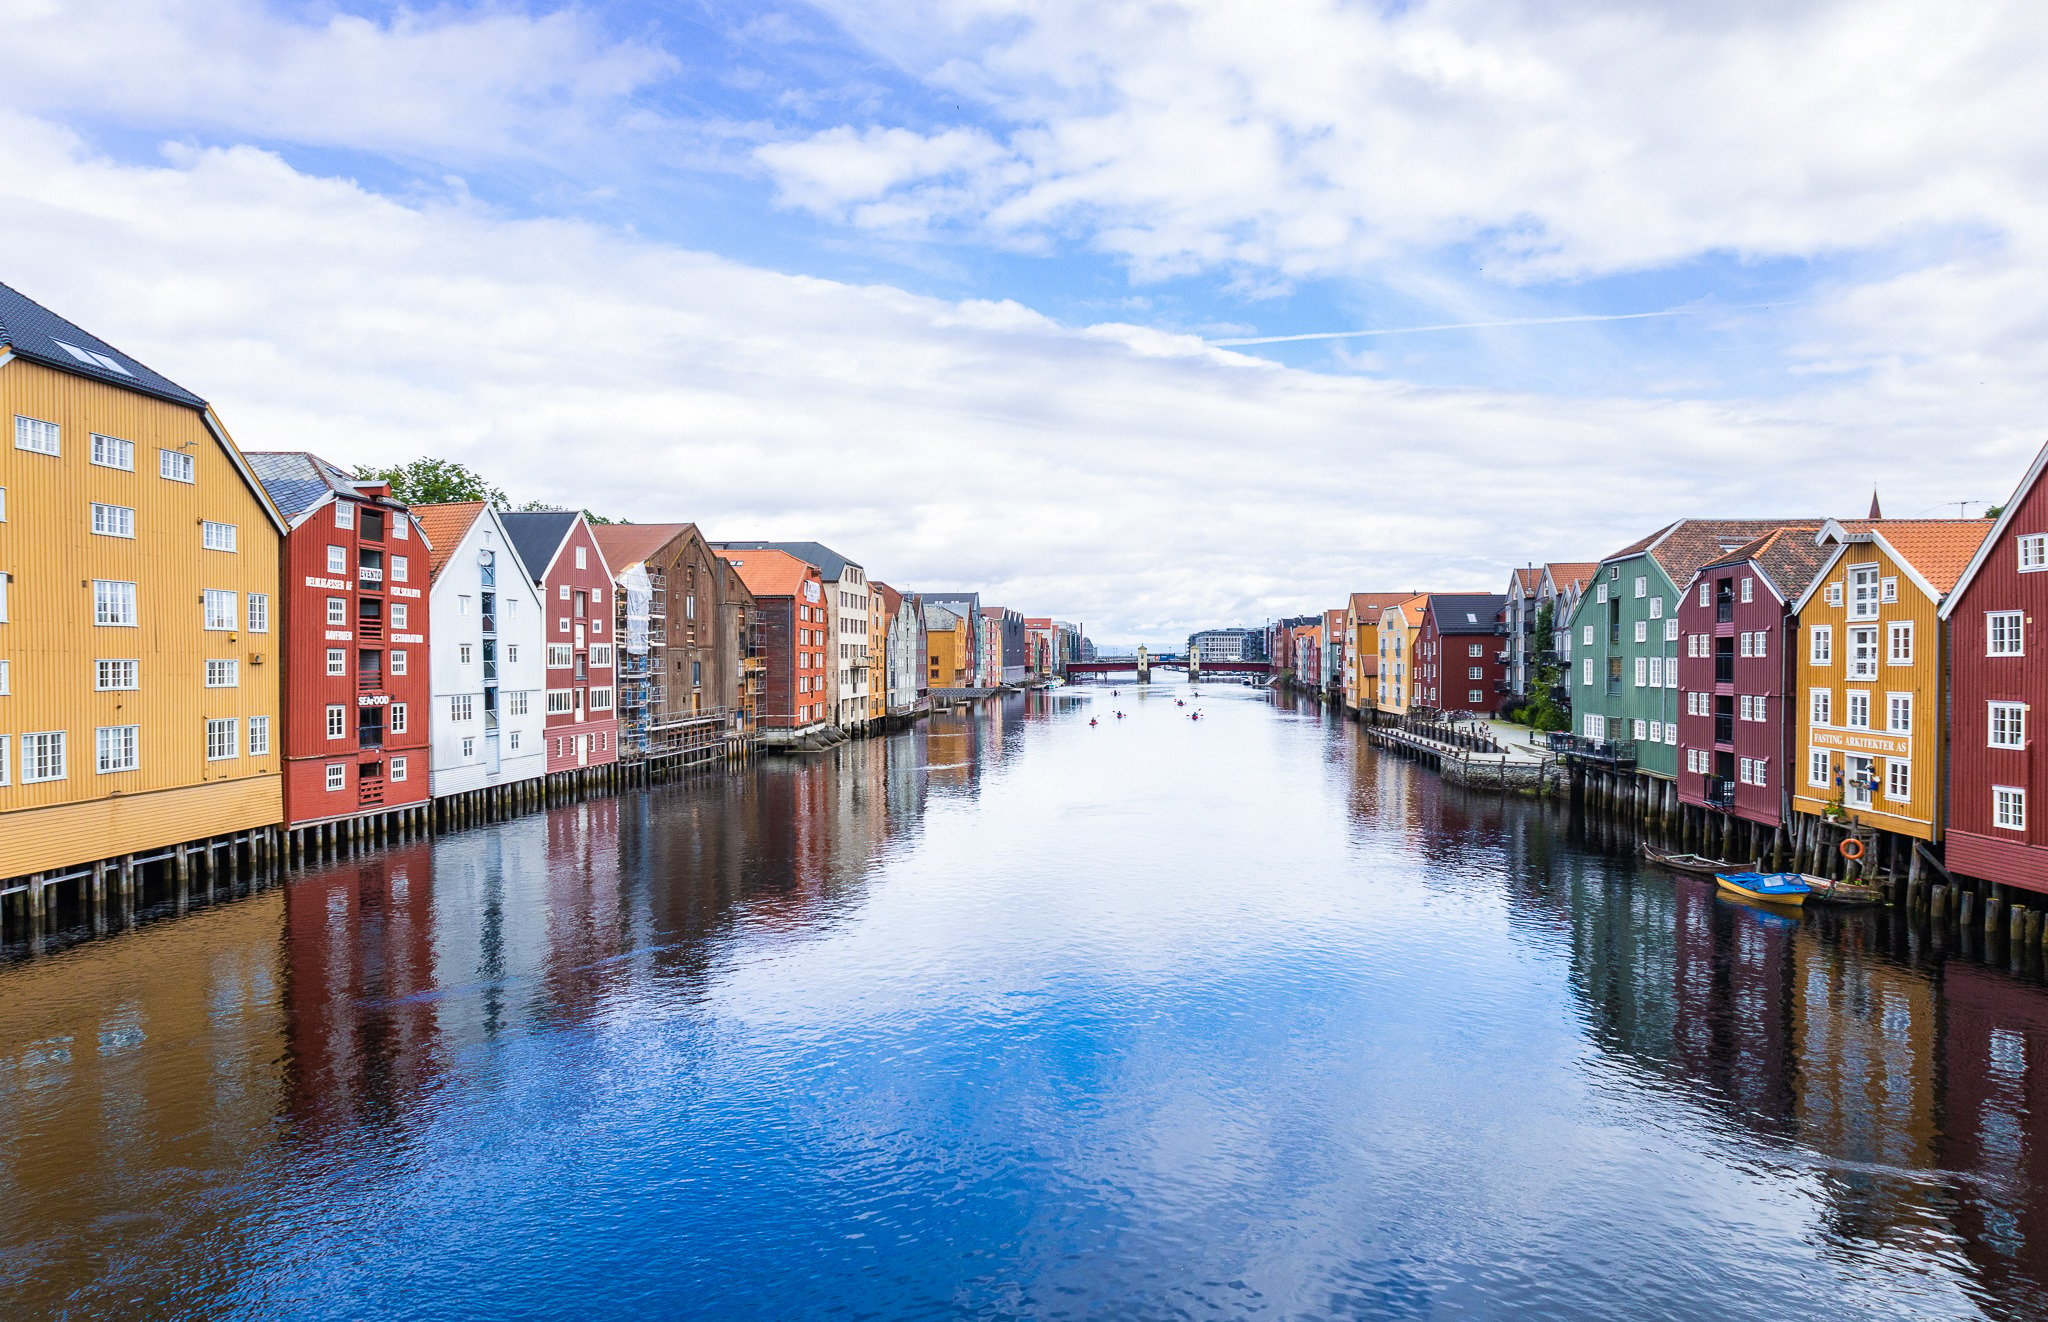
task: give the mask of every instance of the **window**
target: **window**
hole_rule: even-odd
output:
[[[409,612],[408,605],[404,603],[392,603],[390,607],[390,625],[395,630],[402,630],[408,627]]]
[[[130,538],[134,537],[134,512],[132,508],[93,502],[91,508],[92,532],[97,535]]]
[[[1745,658],[1753,656],[1753,634],[1746,631],[1740,634],[1738,638],[1739,645],[1738,647],[1739,655]]]
[[[401,703],[390,704],[389,713],[389,730],[394,733],[403,733],[407,731],[408,719],[408,711],[407,704]]]
[[[409,540],[410,515],[399,515],[393,519],[391,533],[394,540]]]
[[[1648,686],[1653,687],[1663,687],[1664,658],[1651,656],[1648,660]]]
[[[130,441],[94,433],[91,437],[91,464],[128,471],[132,471],[134,467],[134,445]]]
[[[574,560],[575,568],[579,570],[587,569],[587,548],[579,546],[574,549]]]
[[[1690,691],[1686,693],[1687,705],[1687,714],[1696,716],[1706,714],[1705,703],[1707,696],[1703,691]]]
[[[2026,792],[2024,788],[2001,786],[1995,786],[1993,790],[1994,800],[1994,825],[2001,829],[2023,831],[2026,827]]]
[[[1582,637],[1582,644],[1589,647],[1593,645],[1595,641],[1593,625],[1588,624],[1583,626]]]
[[[262,633],[269,631],[269,594],[252,593],[248,595],[246,606],[246,625],[250,632]]]
[[[54,456],[60,454],[60,430],[58,424],[15,415],[16,448]],[[24,756],[24,781],[28,780],[26,750]]]
[[[390,671],[393,676],[406,675],[408,666],[408,653],[404,650],[392,650],[389,654]]]
[[[66,763],[66,732],[54,732],[23,734],[21,741],[21,770],[23,783],[35,783],[65,779],[67,774]]]
[[[472,694],[457,694],[450,697],[450,717],[452,721],[465,722],[472,721],[474,714]]]
[[[592,712],[612,710],[613,690],[608,687],[597,687],[589,690],[589,707]]]
[[[331,792],[343,790],[346,786],[346,767],[342,764],[328,764],[325,769],[325,788]]]
[[[1652,720],[1647,723],[1647,741],[1654,743],[1661,742],[1662,730],[1661,722]]]
[[[1634,581],[1634,596],[1639,599],[1646,597],[1647,592],[1647,576],[1639,576]]]
[[[473,758],[475,754],[475,738],[471,736],[464,736],[460,742],[460,756],[465,759]]]
[[[459,617],[466,618],[471,615],[471,597],[467,595],[459,595],[457,599]]]
[[[251,757],[267,756],[270,752],[270,718],[267,714],[249,717],[248,744],[248,752]]]
[[[571,592],[570,587],[565,583],[559,585],[558,591],[559,599],[563,601],[570,601]]]
[[[565,644],[550,644],[547,649],[548,655],[547,664],[548,668],[567,668],[573,664],[573,655],[571,647]]]
[[[205,663],[205,688],[229,688],[238,687],[238,661],[234,659],[208,659]]]
[[[409,566],[408,557],[395,555],[390,558],[390,578],[392,582],[408,582]],[[401,519],[393,528],[402,527],[405,522]]]
[[[509,664],[515,664],[519,661],[520,649],[519,644],[507,644],[506,649],[506,659]]]
[[[1648,683],[1647,670],[1647,658],[1638,656],[1634,660],[1634,686],[1643,687]]]
[[[1607,603],[1609,599],[1607,584],[1603,582],[1596,587],[1596,603],[1601,604]]]
[[[1752,759],[1748,757],[1741,757],[1738,764],[1738,780],[1745,785],[1752,782]]]
[[[1754,579],[1745,577],[1741,582],[1740,593],[1740,601],[1746,604],[1753,601]]]
[[[1987,612],[1987,656],[2019,656],[2024,654],[2023,635],[2023,613],[2018,611]]]
[[[326,650],[326,675],[331,676],[347,676],[347,654],[345,649],[331,648]]]
[[[1484,656],[1484,648],[1482,644],[1470,644],[1468,651],[1468,656],[1478,658]]]
[[[1659,595],[1650,599],[1649,606],[1649,618],[1654,619],[1662,619],[1664,615],[1664,601]]]
[[[1646,741],[1648,737],[1647,722],[1641,719],[1637,719],[1632,722],[1634,738],[1639,741]]]
[[[354,508],[353,502],[345,500],[336,500],[334,507],[334,515],[333,526],[338,529],[353,529],[355,525]]]
[[[1704,771],[1704,751],[1699,749],[1687,749],[1687,771],[1696,773]]]
[[[132,582],[94,580],[95,625],[110,626],[135,626],[137,622],[137,602],[136,585]]]
[[[1697,604],[1702,607],[1710,606],[1711,602],[1711,588],[1709,583],[1703,581],[1699,586]]]
[[[1870,696],[1868,692],[1859,690],[1849,690],[1845,695],[1845,728],[1854,729],[1870,729]]]
[[[1848,617],[1853,620],[1875,619],[1878,612],[1880,587],[1878,566],[1871,564],[1850,567],[1847,574],[1849,597]]]
[[[325,709],[325,729],[327,739],[339,739],[347,737],[347,707],[341,704],[328,704]]]
[[[1647,621],[1637,619],[1634,623],[1634,641],[1639,644],[1647,641]]]
[[[101,727],[96,730],[96,749],[97,773],[104,774],[136,770],[139,766],[138,739],[139,727],[132,725]]]
[[[236,552],[238,531],[236,525],[210,521],[202,521],[202,543],[203,549],[227,552]]]
[[[1890,623],[1887,628],[1888,642],[1887,660],[1890,665],[1910,665],[1913,661],[1914,624],[1909,621],[1896,621]]]
[[[347,571],[347,553],[345,547],[330,545],[326,549],[326,572],[330,575],[345,575]]]
[[[1484,672],[1482,667],[1468,667],[1468,680],[1479,680],[1484,678]]]
[[[529,709],[529,695],[526,691],[510,693],[507,697],[507,711],[509,716],[527,716]]]
[[[240,736],[238,718],[217,718],[206,720],[206,756],[209,761],[231,760],[239,756]]]
[[[2034,534],[2017,537],[2019,572],[2034,572],[2048,570],[2048,534]]]
[[[589,652],[589,665],[593,667],[610,667],[613,662],[613,650],[611,645],[605,644],[593,644]]]
[[[1911,765],[1909,759],[1888,757],[1885,781],[1885,793],[1888,800],[1899,802],[1909,801],[1911,797]]]
[[[459,644],[458,649],[458,663],[464,665],[472,664],[472,646],[468,644]]]
[[[1889,693],[1887,697],[1887,730],[1897,733],[1910,733],[1912,729],[1913,697],[1912,693]]]
[[[571,714],[575,710],[574,695],[570,690],[549,690],[547,694],[547,715]]]
[[[1814,626],[1809,629],[1810,650],[1809,655],[1811,665],[1832,665],[1832,626]]]
[[[1988,705],[1988,747],[2022,750],[2025,746],[2025,720],[2026,708],[2024,704],[2008,702],[1993,702]]]
[[[1824,599],[1827,605],[1834,607],[1842,606],[1843,599],[1843,585],[1837,582],[1827,584],[1824,590]]]
[[[346,598],[330,597],[326,599],[326,623],[328,627],[342,627],[348,624]]]
[[[192,484],[195,480],[195,460],[192,455],[175,450],[159,450],[160,462],[160,476],[165,479]]]
[[[508,748],[512,751],[518,751],[521,746],[521,732],[515,730],[508,733]]]
[[[1832,690],[1817,689],[1810,692],[1810,723],[1816,726],[1826,726],[1832,723]]]
[[[204,612],[204,628],[213,631],[231,631],[237,628],[238,614],[238,594],[234,591],[214,589],[206,589],[203,594]]]
[[[1754,656],[1760,658],[1766,657],[1768,653],[1768,641],[1769,635],[1768,631],[1756,631],[1754,635]]]
[[[1874,626],[1849,627],[1847,634],[1848,653],[1846,674],[1849,679],[1875,679],[1877,674],[1878,629]]]
[[[567,634],[566,633],[570,632],[570,619],[565,616],[558,619],[558,632]]]
[[[1825,750],[1809,750],[1809,785],[1827,787],[1831,786],[1831,755]]]
[[[100,659],[95,662],[95,688],[99,691],[134,690],[139,687],[139,662],[131,659]]]

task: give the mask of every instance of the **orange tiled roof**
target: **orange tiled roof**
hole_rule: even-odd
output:
[[[1359,615],[1376,617],[1384,610],[1408,600],[1413,594],[1404,592],[1369,592],[1349,594],[1349,609]]]
[[[419,524],[429,544],[429,570],[430,580],[438,576],[458,545],[485,507],[485,503],[472,501],[410,506],[410,511]]]
[[[680,534],[692,527],[690,523],[651,523],[647,524],[590,524],[590,530],[608,563],[616,573],[633,564],[643,562]]]
[[[1943,596],[1952,590],[1994,525],[1994,521],[1982,519],[1952,520],[1839,520],[1841,526],[1852,534],[1869,532],[1881,537],[1886,545],[1927,580]]]
[[[1554,585],[1560,588],[1572,586],[1582,586],[1592,580],[1599,568],[1599,562],[1551,562],[1546,564],[1545,569]]]
[[[903,597],[900,592],[884,582],[870,579],[869,586],[872,591],[882,594],[887,614],[893,616],[900,612],[903,604]],[[1050,619],[1035,627],[1050,627]],[[1027,627],[1034,626],[1034,621],[1026,620]]]
[[[786,552],[764,550],[726,551],[721,553],[736,569],[743,583],[757,597],[787,596],[794,597],[801,595],[803,582],[818,572],[810,563]]]

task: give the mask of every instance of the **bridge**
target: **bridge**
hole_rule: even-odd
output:
[[[1087,662],[1069,662],[1065,674],[1071,680],[1119,674],[1141,674],[1140,658],[1105,658]],[[1268,676],[1274,668],[1269,661],[1204,661],[1195,673],[1201,678],[1216,676]],[[1145,668],[1188,671],[1190,665],[1185,656],[1162,655],[1144,658]]]

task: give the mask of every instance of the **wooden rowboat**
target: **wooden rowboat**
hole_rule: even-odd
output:
[[[1743,899],[1776,905],[1801,906],[1811,892],[1799,874],[1746,871],[1716,874],[1717,883],[1721,889]]]
[[[1813,899],[1838,904],[1863,905],[1880,903],[1884,897],[1882,889],[1871,885],[1823,878],[1805,874],[1797,875],[1809,888]]]
[[[1644,846],[1642,852],[1649,861],[1664,867],[1697,875],[1709,876],[1736,869],[1737,865],[1721,860],[1712,859],[1689,853],[1667,853]]]

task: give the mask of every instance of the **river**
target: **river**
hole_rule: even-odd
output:
[[[2001,968],[1932,951],[1880,913],[1765,914],[1575,837],[1560,807],[1457,790],[1311,708],[1245,688],[1204,685],[1195,722],[1175,685],[1016,696],[828,753],[596,800],[377,853],[176,919],[0,967],[0,1312],[8,1317],[479,1318],[2022,1318],[2048,1314],[2048,1130],[2048,991]]]

